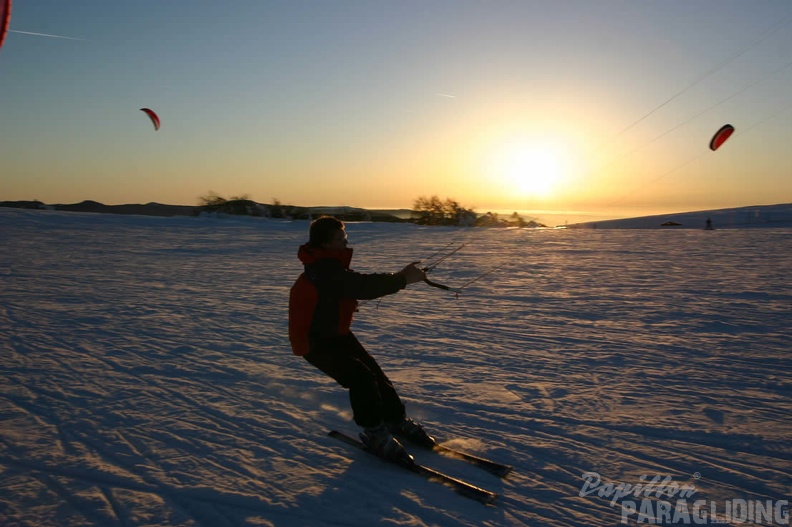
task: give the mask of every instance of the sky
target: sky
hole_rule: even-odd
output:
[[[792,202],[792,4],[786,0],[501,0],[311,1],[220,0],[108,2],[104,0],[15,0],[8,34],[0,58],[0,199],[69,203],[90,199],[109,204],[154,202],[193,205],[211,192],[227,197],[246,195],[259,202],[314,206],[340,205],[373,208],[409,208],[419,196],[451,198],[468,208],[601,218]],[[737,132],[715,153],[707,148],[713,132],[728,122]],[[156,132],[141,107],[153,108],[163,124]]]

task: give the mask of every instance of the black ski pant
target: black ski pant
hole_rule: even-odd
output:
[[[383,422],[396,423],[405,418],[405,408],[391,382],[383,372],[375,360],[365,349],[353,334],[319,340],[312,342],[312,351],[304,357],[307,361],[348,389],[354,420],[360,427],[373,427]]]

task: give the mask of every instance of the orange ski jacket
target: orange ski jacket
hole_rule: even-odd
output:
[[[358,299],[371,299],[395,293],[406,287],[406,279],[403,275],[390,273],[361,274],[350,269],[353,249],[333,250],[314,248],[306,244],[299,248],[298,257],[304,265],[304,271],[295,282],[290,291],[289,304],[289,337],[294,355],[302,356],[308,354],[318,340],[349,334],[354,313],[357,309]]]

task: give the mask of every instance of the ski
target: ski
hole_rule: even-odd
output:
[[[498,496],[497,494],[420,464],[412,460],[412,456],[410,456],[410,463],[405,463],[393,462],[379,456],[367,449],[363,443],[359,440],[336,430],[331,430],[328,435],[343,442],[351,446],[356,447],[384,461],[388,462],[422,476],[429,480],[438,481],[452,488],[459,494],[468,498],[473,499],[483,504],[492,504]]]
[[[431,449],[437,452],[461,459],[474,465],[492,474],[502,478],[506,477],[512,470],[512,466],[500,463],[451,448],[436,443]]]
[[[398,435],[399,438],[426,449],[460,459],[472,464],[492,474],[502,478],[507,476],[512,470],[512,466],[500,463],[451,448],[437,443],[432,437],[430,442],[411,441],[409,437]]]

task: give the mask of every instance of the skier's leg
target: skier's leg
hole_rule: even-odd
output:
[[[382,406],[382,416],[385,422],[390,423],[394,423],[402,421],[405,417],[405,407],[400,398],[392,383],[382,370],[376,361],[365,349],[353,334],[350,334],[350,349],[354,349],[354,355],[375,377]]]
[[[364,348],[351,333],[350,337],[354,340],[356,350],[355,355],[370,371],[375,373],[382,403],[382,413],[384,421],[390,430],[401,437],[405,437],[415,443],[430,446],[435,444],[434,439],[427,434],[420,423],[407,417],[405,407],[391,382],[384,373],[375,360]]]
[[[342,337],[318,342],[313,351],[304,357],[307,361],[332,378],[342,386],[348,389],[355,422],[365,428],[374,427],[381,423],[385,420],[383,400],[379,384],[379,377],[377,371],[372,371],[366,363],[360,360],[357,341],[353,338]]]

